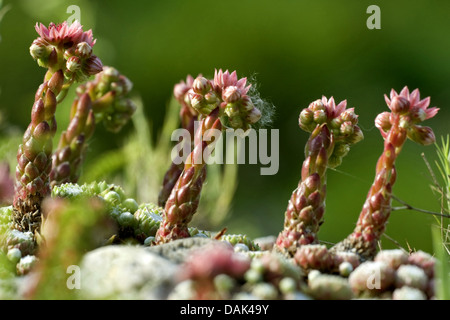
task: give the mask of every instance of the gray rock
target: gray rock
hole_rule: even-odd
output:
[[[172,241],[168,243],[156,246],[145,248],[150,252],[154,253],[164,258],[169,260],[174,263],[179,264],[184,262],[188,256],[190,256],[192,252],[205,246],[207,246],[217,242],[224,243],[224,242],[208,238],[198,237],[192,237],[190,238],[180,239]]]
[[[118,245],[99,248],[88,253],[84,256],[80,266],[81,268],[81,288],[79,292],[81,298],[86,299],[166,299],[169,293],[175,285],[176,277],[178,270],[178,266],[144,247]]]

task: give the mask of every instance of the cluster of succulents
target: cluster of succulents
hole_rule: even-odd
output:
[[[65,22],[57,25],[51,23],[48,28],[41,24],[36,24],[35,28],[39,36],[30,46],[30,53],[40,66],[47,69],[43,82],[39,87],[35,95],[35,101],[31,111],[31,121],[23,137],[23,142],[19,147],[17,158],[15,191],[13,204],[14,210],[13,218],[14,228],[20,231],[30,231],[38,236],[42,220],[41,206],[43,199],[50,195],[52,187],[59,184],[78,181],[80,166],[84,156],[87,141],[93,133],[96,121],[102,120],[114,131],[118,130],[128,121],[136,107],[126,96],[132,88],[131,82],[112,67],[103,67],[99,58],[93,54],[93,47],[96,41],[93,37],[91,30],[85,32],[79,22],[69,25]],[[73,83],[87,81],[91,75],[98,75],[95,80],[79,87],[79,97],[74,101],[70,117],[69,127],[62,133],[57,150],[53,150],[53,139],[57,129],[56,116],[57,106],[66,96],[69,89]]]
[[[350,275],[348,279],[350,285],[354,293],[362,297],[370,297],[391,298],[397,300],[423,300],[435,297],[434,284],[434,272],[435,258],[428,254],[422,251],[418,251],[408,254],[398,248],[393,250],[383,250],[377,253],[373,261],[367,261],[358,266]]]
[[[126,196],[122,187],[112,184],[107,184],[105,181],[99,182],[86,183],[82,185],[72,183],[68,183],[57,186],[52,189],[52,196],[56,198],[70,199],[89,198],[98,198],[105,204],[108,215],[117,222],[118,230],[116,241],[132,238],[142,243],[149,237],[154,237],[162,219],[161,216],[162,208],[150,203],[138,204],[136,200]]]
[[[169,296],[169,299],[266,299],[270,300],[277,299],[292,299],[296,295],[303,295],[300,290],[303,285],[301,269],[279,253],[260,250],[258,255],[253,257],[242,250],[238,243],[233,246],[229,243],[218,242],[204,249],[194,252],[182,266],[183,271],[178,280],[177,285]]]
[[[23,275],[28,273],[35,265],[37,260],[36,255],[37,245],[34,239],[34,234],[30,231],[23,232],[13,228],[13,222],[11,218],[13,213],[13,207],[9,206],[0,208],[0,233],[1,231],[0,240],[0,247],[5,254],[8,260],[15,266],[15,270],[18,275]]]
[[[155,240],[155,236],[163,219],[162,214],[164,209],[152,203],[146,203],[138,204],[136,200],[127,196],[122,187],[102,181],[81,184],[68,183],[53,187],[52,192],[52,198],[70,199],[97,198],[105,204],[107,213],[117,224],[117,233],[113,240],[117,243],[125,241],[135,241],[140,244],[149,245]],[[234,246],[238,245],[245,251],[256,251],[260,250],[258,244],[245,235],[239,234],[222,234],[219,236],[214,232],[203,230],[193,227],[188,227],[189,237],[205,237],[218,240],[229,243]]]
[[[174,97],[180,103],[180,127],[191,132],[193,146],[183,165],[172,163],[164,178],[157,203],[139,203],[118,186],[105,181],[77,184],[88,141],[93,134],[96,124],[102,122],[109,131],[118,132],[129,120],[137,107],[129,97],[132,82],[113,67],[104,67],[92,50],[95,43],[91,31],[84,32],[80,24],[76,22],[70,26],[66,24],[35,25],[40,37],[31,44],[30,53],[40,66],[47,68],[43,83],[37,90],[31,113],[31,120],[17,154],[16,181],[12,205],[0,208],[0,257],[5,256],[15,267],[14,274],[21,276],[36,270],[36,280],[26,293],[25,297],[40,297],[51,288],[51,264],[60,263],[66,265],[80,262],[82,253],[102,245],[134,244],[140,246],[162,246],[175,240],[193,237],[212,238],[215,244],[194,253],[184,262],[175,287],[169,295],[171,299],[350,299],[364,298],[434,299],[434,257],[421,251],[408,254],[400,250],[378,250],[377,246],[391,212],[392,189],[397,177],[395,162],[407,138],[422,145],[428,145],[436,141],[432,129],[419,124],[435,116],[439,108],[429,108],[430,98],[421,99],[418,89],[411,92],[406,86],[400,93],[393,91],[385,99],[390,111],[381,113],[374,121],[384,140],[384,150],[377,163],[374,182],[370,189],[354,230],[347,238],[331,247],[321,244],[317,234],[324,218],[327,188],[326,169],[338,167],[353,145],[364,138],[354,108],[348,108],[345,100],[336,104],[333,97],[316,100],[299,113],[299,127],[310,134],[306,146],[298,187],[292,193],[285,212],[283,230],[273,240],[263,243],[241,234],[227,234],[226,228],[218,232],[198,229],[189,225],[199,205],[202,187],[207,178],[207,161],[204,150],[213,147],[214,133],[230,128],[245,132],[258,123],[263,115],[259,108],[261,100],[244,78],[238,79],[236,72],[216,70],[213,79],[189,76],[174,87]],[[56,132],[56,110],[73,82],[85,82],[78,86],[68,128],[62,132],[57,149],[53,150],[52,142]],[[0,201],[3,197],[2,184],[7,180],[0,175]],[[96,79],[87,81],[94,74]]]
[[[183,272],[177,280],[177,284],[169,296],[169,299],[265,299],[269,300],[280,299],[287,300],[296,299],[307,300],[311,299],[329,300],[372,299],[416,300],[434,299],[434,272],[435,258],[421,250],[409,254],[399,249],[381,250],[372,261],[367,261],[353,266],[350,262],[341,260],[339,268],[333,272],[327,270],[321,271],[320,268],[305,270],[293,259],[279,253],[275,250],[257,250],[250,253],[242,250],[238,243],[233,246],[218,243],[192,254],[182,267]]]

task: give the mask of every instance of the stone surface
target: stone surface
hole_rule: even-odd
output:
[[[88,253],[84,256],[81,265],[81,284],[80,297],[90,299],[166,299],[179,280],[180,266],[194,251],[220,241],[204,238],[193,237],[173,241],[169,243],[152,247],[117,245],[99,248]]]
[[[148,250],[148,248],[131,246],[107,246],[92,251],[86,254],[83,259],[81,265],[81,284],[80,297],[90,299],[165,299],[175,285],[175,276],[178,270],[177,265],[166,259]]]
[[[205,246],[210,245],[216,242],[225,243],[219,241],[208,238],[198,237],[193,237],[189,238],[175,240],[165,244],[151,247],[148,247],[147,250],[164,258],[169,260],[174,263],[178,264],[182,263],[189,257],[192,252]]]

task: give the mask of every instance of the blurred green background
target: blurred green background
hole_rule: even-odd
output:
[[[3,6],[10,7],[0,24],[0,108],[4,122],[10,127],[1,134],[23,133],[29,122],[34,94],[44,75],[44,69],[38,67],[29,54],[29,46],[37,36],[33,26],[39,21],[45,24],[61,22],[69,17],[68,6],[77,5],[81,10],[81,23],[88,29],[92,28],[97,42],[93,50],[106,65],[113,65],[131,79],[144,104],[145,117],[152,123],[155,137],[161,128],[174,84],[185,78],[187,74],[212,76],[215,68],[237,70],[238,76],[254,76],[262,97],[276,106],[272,127],[280,130],[279,172],[272,176],[261,176],[259,165],[240,165],[239,180],[230,214],[221,227],[227,226],[230,233],[246,233],[252,237],[275,235],[282,229],[288,199],[297,185],[304,156],[304,144],[308,135],[298,128],[298,113],[312,101],[323,96],[334,96],[337,101],[348,99],[348,107],[355,107],[366,139],[354,146],[337,171],[330,171],[328,175],[327,210],[319,239],[336,243],[352,231],[374,176],[375,165],[383,147],[381,136],[374,126],[375,115],[387,109],[383,96],[393,88],[399,91],[406,85],[411,89],[419,88],[423,97],[431,96],[431,105],[441,107],[439,116],[424,123],[433,128],[438,140],[449,133],[450,68],[449,1],[312,1],[288,0],[272,1],[262,0],[196,1],[44,0],[5,0]],[[430,189],[431,178],[421,154],[423,151],[435,170],[436,151],[434,146],[422,147],[408,141],[397,162],[398,176],[393,192],[400,198],[414,206],[439,212],[440,200]],[[434,217],[413,211],[394,211],[386,232],[404,247],[432,251],[431,226],[436,223]],[[115,136],[99,127],[91,144],[88,161],[97,155],[120,147],[133,127],[131,123]],[[366,26],[368,6],[374,4],[381,8],[381,30],[369,30]],[[65,127],[70,98],[59,107],[58,128]],[[388,240],[383,238],[383,247],[396,247]],[[12,150],[11,160],[17,149]]]

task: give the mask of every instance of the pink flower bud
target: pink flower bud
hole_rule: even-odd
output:
[[[321,110],[325,110],[325,107],[322,101],[322,100],[319,99],[311,103],[310,104],[308,108],[312,110],[313,111]]]
[[[247,116],[246,119],[250,124],[252,124],[258,122],[262,115],[261,116],[261,111],[255,107],[254,107]]]
[[[94,75],[102,71],[103,70],[103,66],[101,61],[97,56],[93,55],[88,59],[86,60],[85,69],[87,75]]]
[[[44,59],[48,57],[50,51],[48,49],[48,43],[46,43],[43,39],[39,38],[35,40],[34,40],[29,50],[31,55],[35,60],[40,59]]]
[[[192,88],[193,88],[194,92],[198,93],[199,94],[206,94],[211,88],[210,82],[205,77],[199,76],[194,80]]]
[[[314,113],[313,117],[315,122],[319,124],[323,123],[327,120],[327,116],[325,110],[323,110],[319,109],[319,110],[314,111]]]
[[[355,114],[354,109],[355,108],[352,108],[345,110],[340,116],[341,119],[346,122],[348,121],[349,122],[352,124],[356,124],[357,122],[358,116]]]
[[[209,92],[204,95],[204,97],[205,99],[208,104],[216,104],[218,100],[216,94],[213,92]]]
[[[417,143],[424,145],[429,145],[434,143],[435,141],[435,136],[433,130],[429,127],[425,127],[417,125],[410,127],[407,133],[408,138]]]
[[[195,109],[199,108],[203,100],[203,96],[200,94],[196,93],[193,91],[189,91],[188,95],[190,103],[191,106]]]
[[[354,133],[350,136],[346,138],[346,142],[351,144],[355,144],[360,141],[364,139],[364,135],[362,131],[359,127],[360,126],[355,126],[354,129]]]
[[[236,86],[228,86],[230,87],[226,87],[222,94],[222,98],[225,102],[230,103],[236,102],[237,101],[241,98],[241,94],[239,90]]]
[[[310,108],[306,108],[301,111],[299,118],[299,126],[303,129],[308,127],[314,120],[314,113]]]
[[[82,43],[78,43],[77,46],[75,53],[81,57],[83,58],[87,58],[91,56],[92,54],[92,47],[86,42],[80,42]]]
[[[409,100],[401,96],[396,96],[392,98],[389,108],[394,112],[397,113],[402,113],[406,112],[410,109],[410,105]]]
[[[174,86],[174,96],[178,101],[182,101],[183,98],[184,100],[184,96],[189,89],[189,87],[184,83],[179,83]]]
[[[349,135],[353,134],[354,130],[354,126],[351,121],[346,121],[341,125],[340,129],[340,133],[343,135]]]
[[[383,132],[388,132],[390,129],[392,125],[390,119],[391,113],[389,112],[383,112],[377,116],[375,120],[375,124],[378,129]]]

